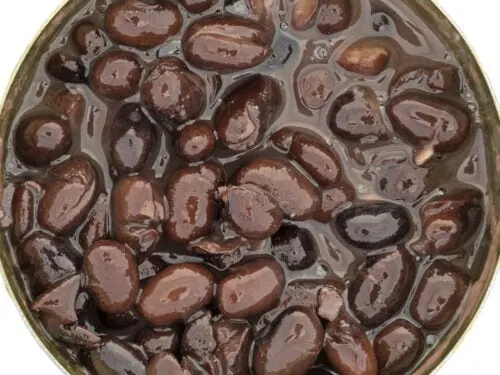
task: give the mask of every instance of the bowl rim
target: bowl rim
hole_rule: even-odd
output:
[[[488,202],[490,207],[489,218],[489,229],[485,236],[489,243],[488,254],[480,277],[474,284],[463,302],[465,306],[458,320],[453,323],[453,328],[448,331],[438,347],[419,364],[413,375],[424,375],[429,374],[443,366],[471,329],[474,321],[490,293],[494,279],[500,268],[500,224],[497,220],[500,216],[500,125],[499,108],[493,89],[480,65],[477,56],[459,28],[435,0],[414,0],[408,7],[417,13],[430,25],[434,24],[434,30],[445,44],[450,44],[472,87],[477,100],[484,129],[488,136],[488,169],[489,185]],[[41,54],[48,41],[53,39],[66,19],[71,18],[78,9],[95,0],[61,0],[61,4],[48,18],[24,52],[12,74],[10,80],[7,84],[0,105],[0,157],[2,161],[0,168],[1,176],[0,183],[0,202],[3,195],[5,157],[4,150],[4,141],[7,137],[12,120],[18,109],[18,103],[24,94],[25,83],[31,80],[32,63],[36,65],[37,59],[32,59],[33,55]],[[14,272],[5,237],[2,233],[0,237],[0,274],[3,280],[8,294],[15,304],[31,334],[46,353],[63,372],[74,375],[88,374],[84,367],[73,362],[63,352],[60,345],[50,338],[32,312],[27,302],[21,281]],[[5,219],[6,214],[0,210],[0,220]]]

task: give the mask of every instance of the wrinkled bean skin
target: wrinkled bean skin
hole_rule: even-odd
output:
[[[76,26],[72,34],[72,39],[79,53],[86,56],[91,58],[97,56],[107,48],[108,43],[105,36],[104,32],[91,22],[89,21],[84,21]]]
[[[343,240],[352,245],[365,250],[373,250],[397,244],[403,240],[410,231],[411,227],[411,222],[407,212],[403,207],[390,203],[372,203],[350,208],[340,213],[335,220],[335,227],[341,236]]]
[[[79,236],[79,241],[80,245],[83,249],[87,249],[96,242],[102,240],[107,239],[110,235],[110,227],[109,206],[108,197],[100,197],[93,209]]]
[[[137,336],[135,341],[140,345],[144,347],[145,351],[149,358],[151,358],[163,352],[168,352],[175,353],[179,347],[180,341],[180,335],[178,331],[169,328],[159,329],[153,329],[147,328],[140,331]]]
[[[282,95],[276,82],[272,78],[261,76],[256,76],[249,81],[233,90],[217,110],[214,120],[218,136],[221,142],[229,149],[235,151],[246,151],[256,146],[262,139],[265,132],[277,116],[282,104]]]
[[[219,191],[225,204],[224,215],[228,218],[232,225],[234,230],[243,237],[253,239],[264,239],[274,234],[280,227],[284,217],[284,213],[271,195],[264,190],[256,186],[250,185],[243,185],[219,188]]]
[[[50,75],[66,83],[82,83],[86,82],[86,69],[81,60],[77,57],[69,54],[63,51],[55,52],[48,60],[47,65],[47,70]]]
[[[426,329],[431,330],[438,330],[445,326],[453,317],[457,312],[461,304],[470,283],[470,278],[461,270],[444,261],[435,261],[424,273],[422,278],[410,307],[411,316]]]
[[[236,176],[236,180],[237,184],[253,184],[258,186],[271,193],[278,203],[287,217],[300,221],[311,218],[319,206],[319,197],[314,187],[306,178],[290,165],[280,161],[271,159],[265,159],[252,161],[239,170]]]
[[[271,50],[266,33],[257,22],[247,19],[230,15],[216,15],[203,18],[192,23],[185,32],[182,44],[185,58],[191,64],[201,69],[224,72],[244,70],[260,64],[271,54]]]
[[[184,375],[184,372],[180,365],[175,356],[168,352],[164,352],[156,355],[152,358],[147,367],[146,371],[146,375]]]
[[[160,237],[158,230],[158,226],[162,224],[168,214],[168,206],[165,207],[163,194],[156,184],[139,176],[135,176],[125,178],[119,181],[115,188],[113,195],[113,220],[116,238],[120,241],[127,244],[136,250],[143,252],[147,252],[154,248]]]
[[[410,323],[404,320],[398,320],[383,329],[377,336],[374,341],[374,348],[378,361],[379,370],[382,375],[395,375],[403,373],[411,368],[418,358],[424,349],[425,344],[423,335],[418,328],[414,326]]]
[[[416,89],[433,93],[455,93],[459,92],[461,85],[458,69],[451,65],[440,65],[435,67],[425,68],[420,67],[403,73],[391,83],[391,97],[408,90]]]
[[[142,0],[120,0],[110,5],[105,14],[105,29],[111,37],[121,44],[142,49],[150,49],[163,43],[178,33],[183,23],[183,19],[178,7],[169,2],[156,2],[152,4]]]
[[[319,0],[293,0],[293,5],[292,9],[291,22],[293,28],[300,31],[309,29],[313,25],[315,20],[314,18],[317,12],[319,4]]]
[[[217,301],[220,312],[227,318],[241,319],[258,315],[276,307],[282,294],[285,282],[285,278],[280,265],[276,261],[266,258],[247,263],[244,267],[238,268],[220,281],[218,285]]]
[[[310,368],[314,363],[323,346],[324,332],[322,325],[317,316],[312,311],[302,308],[293,308],[288,310],[279,317],[277,322],[268,335],[260,342],[256,344],[253,361],[253,367],[256,375],[277,375],[289,373],[293,368],[293,373],[299,375],[305,375]]]
[[[293,225],[286,224],[281,226],[277,232],[271,237],[271,254],[281,261],[285,263],[290,270],[294,271],[307,269],[313,265],[317,258],[317,251],[313,236],[310,232],[306,230]]]
[[[212,154],[215,149],[217,141],[212,127],[209,123],[202,121],[198,121],[182,129],[176,140],[176,146],[177,154],[184,160],[188,162],[196,162],[205,160]]]
[[[334,102],[329,117],[329,126],[333,133],[344,139],[351,141],[367,141],[373,138],[383,140],[387,138],[387,130],[381,115],[379,101],[374,91],[370,88],[366,86],[355,86],[339,96]]]
[[[315,110],[321,109],[329,99],[333,93],[334,85],[333,80],[333,76],[327,68],[318,65],[317,67],[304,69],[299,75],[298,78],[297,90],[303,104],[310,109]]]
[[[86,250],[84,258],[83,268],[88,281],[88,286],[99,308],[106,313],[115,314],[126,312],[132,308],[139,292],[139,276],[135,259],[129,249],[117,242],[111,241],[99,241]]]
[[[203,12],[211,8],[216,2],[216,0],[179,0],[179,3],[189,12],[194,14],[198,14]]]
[[[338,59],[338,64],[347,71],[365,76],[376,76],[383,72],[388,65],[390,58],[390,53],[388,49],[382,45],[374,42],[366,41],[359,42],[346,48]]]
[[[35,207],[42,192],[41,186],[37,183],[33,181],[27,181],[16,188],[12,200],[12,209],[13,225],[11,233],[12,234],[12,238],[15,243],[19,243],[34,227],[36,216],[36,209]]]
[[[138,57],[134,53],[126,51],[112,51],[100,57],[93,65],[90,76],[90,84],[95,92],[107,98],[116,100],[125,99],[133,95],[138,91],[143,69]]]
[[[341,291],[337,288],[330,286],[325,286],[320,289],[318,293],[318,302],[317,315],[330,322],[332,322],[336,320],[344,310],[345,308],[344,300]]]
[[[423,228],[421,237],[417,242],[412,244],[412,249],[421,254],[446,254],[457,250],[467,241],[471,238],[480,224],[483,211],[482,206],[482,193],[476,190],[469,189],[456,192],[450,195],[436,198],[428,202],[422,206],[420,214]]]
[[[135,351],[132,347],[117,339],[112,337],[107,337],[102,340],[101,346],[85,354],[83,361],[94,371],[96,375],[127,374],[128,375],[144,375],[146,372],[146,366],[143,360]]]
[[[317,16],[317,27],[320,32],[325,35],[330,35],[344,30],[348,28],[352,17],[352,8],[350,2],[347,0],[323,0],[319,8]]]
[[[141,89],[141,101],[148,110],[158,121],[165,122],[170,122],[178,125],[197,118],[202,114],[207,102],[206,86],[203,80],[196,74],[189,70],[187,66],[180,60],[174,57],[170,57],[160,61],[145,79]]]
[[[171,210],[171,214],[165,225],[165,232],[168,238],[173,241],[179,243],[186,243],[210,234],[212,225],[217,215],[217,203],[215,197],[216,188],[221,182],[222,171],[216,166],[207,164],[199,167],[193,167],[181,169],[174,173],[167,187],[166,192],[167,199]]]
[[[354,322],[349,318],[341,318],[328,324],[326,332],[326,339],[325,350],[329,360],[334,369],[340,374],[345,375],[377,375],[377,359],[372,345],[365,332]]]
[[[49,334],[55,339],[62,342],[91,350],[99,347],[101,343],[101,338],[94,333],[79,325],[67,326],[61,324],[59,320],[50,315],[41,313],[39,317],[42,324]]]
[[[163,271],[148,281],[144,287],[143,291],[138,304],[139,310],[144,317],[154,325],[169,325],[184,320],[208,304],[212,298],[214,283],[214,279],[211,273],[203,266],[196,264],[182,264],[168,267]]]
[[[28,118],[22,121],[16,131],[16,136],[15,140],[16,152],[20,159],[26,163],[35,167],[41,167],[46,166],[63,155],[68,152],[72,144],[72,133],[71,128],[65,120],[53,115],[39,115],[37,116]]]
[[[471,123],[470,115],[463,109],[452,103],[437,97],[428,96],[423,94],[414,94],[413,93],[400,95],[390,101],[387,107],[387,113],[397,133],[405,140],[415,147],[422,147],[426,145],[432,145],[435,152],[444,153],[456,151],[465,141],[469,134]]]
[[[229,320],[224,318],[213,324],[214,335],[216,342],[215,356],[219,359],[222,367],[222,373],[225,375],[249,375],[249,370],[248,359],[253,338],[253,334],[252,329],[249,323],[243,320]]]
[[[353,187],[345,183],[341,183],[334,186],[325,188],[322,193],[321,201],[321,205],[319,209],[314,215],[314,219],[320,222],[327,223],[331,221],[336,214],[350,207],[355,199],[355,193]]]
[[[33,294],[36,295],[70,276],[75,274],[80,263],[79,255],[71,248],[59,239],[43,232],[37,231],[26,237],[17,249],[19,259],[21,267],[26,270],[29,277],[33,284]]]
[[[289,153],[290,158],[296,161],[312,178],[322,186],[332,185],[337,183],[341,175],[341,165],[338,156],[325,144],[311,136],[304,134],[297,133],[293,138]]]
[[[75,308],[75,304],[78,292],[80,288],[81,279],[80,275],[75,275],[56,284],[48,289],[35,300],[32,306],[32,309],[38,312],[47,314],[57,319],[60,323],[66,325],[78,323],[78,318]]]
[[[57,234],[66,234],[71,232],[79,225],[90,210],[94,202],[97,190],[97,177],[96,172],[92,164],[84,156],[76,156],[53,168],[50,173],[50,182],[46,182],[45,193],[40,202],[38,209],[38,218],[40,225],[48,229]]]
[[[154,153],[157,136],[156,129],[142,111],[139,105],[130,103],[121,107],[114,120],[110,125],[109,134],[109,151],[110,163],[114,174],[123,175],[139,172],[151,157]]]
[[[59,89],[61,90],[50,90],[46,96],[47,105],[57,113],[60,115],[63,120],[67,120],[70,124],[77,127],[81,126],[86,108],[86,101],[83,93],[77,90]]]
[[[416,270],[412,257],[404,250],[396,250],[386,254],[369,257],[366,262],[367,266],[350,286],[348,298],[351,309],[359,319],[364,326],[371,327],[375,327],[386,321],[401,308],[410,292],[415,278]]]

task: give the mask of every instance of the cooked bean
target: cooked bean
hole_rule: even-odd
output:
[[[338,61],[339,65],[351,72],[366,76],[375,76],[381,73],[388,65],[390,57],[390,52],[386,47],[373,41],[363,41],[347,47],[341,55]]]
[[[91,22],[89,21],[84,21],[76,26],[72,34],[72,38],[73,42],[80,53],[89,57],[94,57],[98,55],[105,50],[108,44],[104,32]]]
[[[322,34],[329,35],[342,31],[348,28],[352,17],[352,7],[350,1],[346,0],[326,0],[320,5],[317,16],[317,28]]]
[[[208,122],[199,121],[182,129],[176,140],[176,147],[178,155],[184,160],[190,162],[198,162],[207,159],[212,154],[215,149],[217,141],[212,127]]]
[[[216,2],[216,0],[179,0],[179,3],[189,12],[194,14],[198,14],[204,12],[212,7]]]
[[[328,187],[323,190],[321,198],[321,206],[314,216],[315,220],[325,223],[330,222],[336,214],[350,207],[355,199],[355,193],[353,188],[345,183],[341,183],[334,186]]]
[[[213,324],[214,335],[217,345],[215,351],[215,355],[221,363],[223,375],[249,375],[250,371],[249,367],[248,360],[253,338],[253,334],[252,329],[249,323],[243,320],[229,320],[224,318]]]
[[[271,237],[271,254],[279,260],[285,263],[290,270],[294,271],[307,269],[313,265],[317,258],[317,249],[312,235],[308,230],[292,225],[287,225],[280,226],[280,229]]]
[[[156,355],[152,358],[147,367],[146,371],[146,375],[184,375],[184,372],[180,365],[175,356],[168,352],[164,352]]]
[[[293,5],[291,19],[292,26],[297,30],[304,30],[309,29],[313,25],[315,20],[314,18],[318,10],[319,4],[319,0],[293,0]]]
[[[94,333],[79,325],[65,326],[56,318],[50,315],[44,314],[40,314],[40,320],[47,332],[55,339],[68,344],[89,349],[95,349],[99,347],[101,343],[101,338]]]
[[[33,181],[27,181],[16,188],[12,200],[12,215],[13,219],[12,238],[15,243],[19,242],[34,228],[36,217],[36,205],[42,192],[41,186],[37,183]]]
[[[322,108],[333,94],[333,76],[327,68],[321,66],[317,66],[313,68],[309,68],[309,67],[300,73],[297,80],[297,90],[301,100],[304,104],[304,105],[310,109],[317,110]]]
[[[107,239],[110,235],[109,201],[107,197],[105,196],[99,198],[96,204],[91,212],[87,221],[80,232],[79,239],[80,244],[83,249],[87,249],[97,241]]]
[[[64,82],[71,83],[82,83],[86,82],[86,69],[82,62],[79,58],[64,51],[59,51],[51,55],[47,62],[47,72],[54,77]]]
[[[169,328],[157,328],[155,329],[147,328],[140,331],[137,336],[135,341],[145,349],[146,353],[150,358],[163,352],[168,352],[175,353],[179,347],[180,341],[180,334],[177,330]]]

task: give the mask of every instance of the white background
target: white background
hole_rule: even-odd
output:
[[[500,336],[499,312],[500,308],[500,280],[498,280],[472,329],[458,349],[437,373],[439,375],[461,375],[476,374],[480,375],[499,374],[498,359],[500,355],[497,341]],[[484,67],[494,88],[500,93],[500,50],[498,39],[500,24],[498,17],[500,4],[492,0],[436,0],[465,34]],[[30,335],[16,308],[5,291],[5,287],[0,279],[0,373],[7,374],[29,375],[34,374],[53,375],[60,374],[60,371]],[[0,29],[0,93],[4,93],[10,75],[24,51],[45,20],[57,7],[61,0],[17,0],[12,1],[2,1]]]

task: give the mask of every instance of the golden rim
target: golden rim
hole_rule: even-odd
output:
[[[409,6],[427,22],[448,46],[463,67],[469,82],[475,93],[487,138],[487,149],[488,169],[490,182],[488,200],[490,207],[489,224],[483,251],[487,251],[484,268],[479,278],[473,285],[463,305],[463,310],[453,327],[441,341],[437,348],[422,362],[414,374],[419,375],[429,374],[441,366],[458,345],[471,328],[471,324],[488,294],[493,277],[499,268],[500,250],[500,225],[497,220],[500,215],[500,120],[494,95],[473,51],[463,37],[457,26],[448,18],[443,10],[431,0],[414,0]],[[49,20],[45,24],[31,44],[26,50],[17,67],[12,75],[3,99],[0,115],[0,154],[2,161],[0,172],[4,173],[5,156],[3,152],[3,144],[23,94],[23,90],[32,77],[34,63],[38,61],[48,41],[52,40],[60,27],[81,7],[93,0],[64,0]],[[21,281],[17,276],[6,244],[5,235],[0,237],[0,272],[4,280],[8,293],[15,302],[34,337],[62,370],[72,375],[89,374],[84,368],[69,360],[59,345],[46,335],[40,323],[31,312]],[[2,191],[0,185],[0,199]]]

